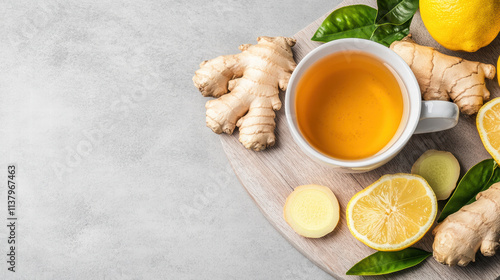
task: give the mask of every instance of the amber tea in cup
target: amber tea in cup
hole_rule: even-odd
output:
[[[343,38],[326,43],[314,49],[301,59],[291,77],[287,87],[284,106],[287,123],[294,141],[303,152],[311,158],[339,172],[366,172],[382,166],[396,156],[405,146],[414,134],[429,133],[449,129],[457,125],[459,113],[458,106],[452,102],[436,100],[422,101],[419,85],[414,74],[406,62],[397,54],[385,46],[369,40],[354,38]]]
[[[307,142],[318,151],[328,156],[342,160],[355,160],[367,158],[376,154],[387,146],[397,132],[403,117],[404,105],[402,87],[396,75],[386,64],[376,57],[367,53],[359,51],[341,51],[327,56],[317,61],[306,71],[297,84],[295,105],[297,122],[300,130]]]

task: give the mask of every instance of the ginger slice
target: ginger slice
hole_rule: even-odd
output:
[[[338,200],[330,189],[324,186],[311,184],[297,187],[287,198],[284,208],[284,219],[292,228],[296,232],[304,237],[313,238],[319,238],[324,236],[333,231],[338,223],[340,216]]]
[[[405,39],[392,43],[390,48],[404,59],[416,76],[424,100],[453,100],[458,106],[462,113],[470,115],[477,113],[479,109],[483,104],[490,97],[490,93],[486,87],[485,82],[485,78],[492,79],[495,77],[495,66],[478,62],[470,61],[457,57],[449,56],[441,53],[433,48],[419,45],[413,41],[410,34]]]
[[[430,185],[436,195],[437,200],[446,200],[451,194],[456,187],[460,172],[460,166],[458,161],[452,153],[444,151],[428,150],[418,158],[412,167],[411,172],[413,174],[421,175]]]
[[[195,85],[204,96],[220,97],[206,103],[206,125],[218,134],[223,133],[232,134],[235,126],[239,126],[239,140],[248,149],[259,151],[275,144],[274,130],[275,126],[275,115],[274,110],[279,110],[282,104],[279,98],[279,89],[286,90],[291,74],[296,66],[291,48],[295,43],[295,39],[284,37],[259,37],[256,45],[246,44],[239,47],[242,52],[238,54],[221,56],[214,59],[202,62],[193,79]]]

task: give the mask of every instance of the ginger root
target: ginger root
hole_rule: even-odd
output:
[[[490,94],[485,85],[485,78],[493,79],[496,71],[494,65],[470,61],[457,57],[449,56],[441,53],[433,48],[419,45],[414,42],[410,35],[403,40],[392,43],[390,48],[404,59],[416,76],[424,100],[448,100],[451,98],[458,106],[461,112],[469,115],[477,113],[483,102],[489,99]]]
[[[449,216],[432,231],[435,236],[433,247],[434,253],[434,258],[438,261],[444,264],[465,266],[471,261],[475,262],[475,255],[479,248],[484,256],[493,256],[499,244],[500,236],[500,183],[495,183],[488,189],[479,193],[476,197],[476,201],[463,207],[455,213]]]
[[[239,140],[248,149],[259,151],[275,144],[274,130],[275,126],[275,114],[273,110],[279,110],[282,104],[279,97],[279,89],[286,90],[291,74],[296,66],[291,48],[295,43],[295,39],[284,37],[259,37],[257,45],[245,44],[240,46],[241,54],[220,56],[214,59],[202,62],[193,79],[195,85],[204,96],[220,97],[206,103],[206,125],[218,134],[223,133],[232,134],[235,126],[239,127]]]

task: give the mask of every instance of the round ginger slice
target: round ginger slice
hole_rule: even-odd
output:
[[[381,251],[399,251],[412,245],[422,238],[432,225],[437,213],[437,202],[435,194],[423,177],[417,175],[407,174],[395,174],[391,175],[384,175],[380,179],[353,196],[347,206],[346,218],[348,227],[354,237],[371,248]]]
[[[447,200],[455,188],[456,188],[460,173],[460,166],[458,161],[452,153],[444,151],[428,150],[419,157],[412,167],[411,173],[422,176],[429,184],[434,191],[438,200]]]
[[[339,219],[339,207],[338,200],[330,189],[324,186],[311,184],[297,187],[287,198],[284,208],[284,219],[292,228],[297,233],[302,236],[310,238],[319,238],[324,236],[333,231],[338,223]]]

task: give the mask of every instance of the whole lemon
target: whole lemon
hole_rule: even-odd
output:
[[[500,0],[420,0],[420,11],[423,22],[431,35],[436,41],[446,48],[453,50],[461,50],[469,52],[473,52],[491,43],[500,32]]]

